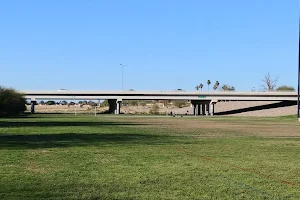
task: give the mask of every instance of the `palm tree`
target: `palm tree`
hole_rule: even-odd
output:
[[[195,88],[198,92],[200,87],[198,86],[197,86]]]
[[[202,89],[204,85],[201,83],[199,86],[199,87],[201,90],[202,93]]]
[[[216,82],[213,88],[215,91],[217,89],[220,83],[217,81]]]
[[[209,90],[209,86],[211,83],[211,81],[209,79],[207,82],[208,88],[208,92]]]

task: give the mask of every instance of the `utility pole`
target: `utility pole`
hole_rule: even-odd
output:
[[[124,88],[123,89],[124,84],[123,86],[124,82],[124,78],[123,80],[124,71],[123,73],[124,69],[124,65],[122,64],[120,64],[122,68],[122,93]]]
[[[299,35],[298,43],[299,41],[298,52],[298,95],[297,106],[298,104],[297,109],[297,113],[298,121],[300,121],[300,15],[299,18],[299,23],[298,21],[299,25],[298,23],[299,32],[298,35],[299,33],[298,37]]]

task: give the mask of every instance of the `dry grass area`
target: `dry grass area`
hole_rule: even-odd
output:
[[[214,117],[210,118],[202,117],[200,119],[197,117],[188,117],[184,116],[183,118],[179,117],[156,117],[151,118],[135,117],[129,117],[131,118],[126,117],[119,117],[117,121],[124,122],[135,122],[143,124],[152,125],[160,125],[156,128],[172,130],[174,133],[183,134],[190,134],[197,133],[199,137],[205,136],[228,137],[235,136],[248,136],[271,137],[294,138],[300,138],[300,124],[297,120],[291,121],[281,120],[277,118],[269,118],[259,119],[251,117],[244,118],[240,119],[233,117]],[[276,123],[273,121],[276,120]]]
[[[71,106],[65,105],[36,105],[35,108],[35,112],[38,113],[76,113],[74,112],[81,113],[94,113],[95,111],[95,109],[87,105],[83,105],[82,107],[78,105],[69,105]],[[102,108],[97,108],[97,112],[103,112],[107,110],[109,108],[107,107],[100,107]],[[27,105],[27,110],[30,111],[30,105]]]

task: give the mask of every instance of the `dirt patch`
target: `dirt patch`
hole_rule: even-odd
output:
[[[193,135],[195,137],[203,135],[208,136],[250,136],[273,137],[300,137],[300,123],[296,122],[281,122],[277,119],[275,119],[279,121],[260,121],[255,119],[243,120],[234,119],[230,120],[223,120],[210,118],[194,118],[190,117],[182,118],[163,117],[153,118],[142,118],[134,117],[132,118],[127,116],[118,118],[118,121],[128,122],[132,122],[144,124],[148,124],[147,128],[151,128],[151,126],[155,126],[156,130],[163,129],[171,129],[174,133],[183,134]]]

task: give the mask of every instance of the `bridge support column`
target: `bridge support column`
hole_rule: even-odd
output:
[[[121,102],[118,102],[117,100],[117,107],[116,114],[119,115],[120,114]]]
[[[31,102],[31,113],[34,114],[35,112],[35,102]]]
[[[215,112],[215,105],[217,104],[218,100],[216,99],[212,99],[210,103],[210,115],[213,116]]]
[[[205,115],[208,116],[210,112],[210,103],[206,103],[205,106],[206,107],[206,111]]]
[[[202,110],[201,114],[204,115],[205,115],[205,106],[206,104],[205,103],[201,103]]]
[[[214,106],[215,104],[214,103],[210,103],[210,115],[213,116],[214,114]]]
[[[36,100],[31,100],[31,113],[34,114],[35,112],[35,110]]]
[[[108,100],[109,106],[109,114],[115,114],[116,110],[116,100]]]
[[[201,110],[202,104],[198,104],[197,113],[197,115],[201,115]]]
[[[121,102],[123,101],[120,99],[116,99],[118,100],[113,99],[112,100],[108,100],[109,106],[109,114],[118,114],[116,115],[120,114]]]
[[[192,106],[193,104],[193,115],[196,116],[198,115],[198,111],[197,113],[198,108],[198,104],[193,103]]]

